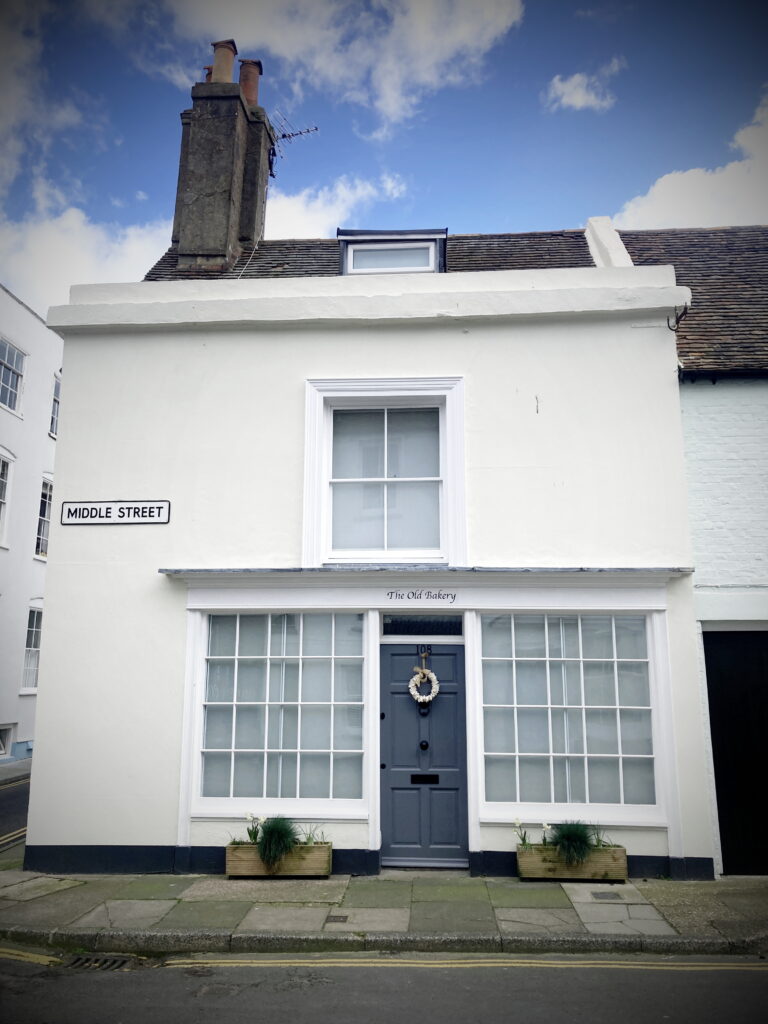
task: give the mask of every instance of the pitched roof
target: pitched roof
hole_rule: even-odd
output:
[[[672,229],[619,232],[635,265],[673,264],[679,284],[692,289],[693,306],[677,332],[678,351],[684,374],[768,374],[768,226],[703,229]],[[520,269],[546,269],[593,266],[593,262],[582,230],[519,234],[449,235],[446,244],[446,273]],[[337,239],[263,240],[254,251],[246,251],[231,270],[215,275],[221,279],[332,276],[340,274],[340,249]],[[178,252],[173,246],[146,275],[148,282],[212,277],[210,273],[178,269]]]
[[[518,269],[546,269],[591,266],[593,262],[582,230],[518,234],[470,235],[449,235],[446,244],[446,272]],[[340,272],[340,247],[337,239],[287,239],[283,240],[263,240],[255,250],[244,252],[233,268],[216,276],[221,279],[302,277],[307,276],[337,276]],[[145,280],[162,281],[181,279],[210,278],[210,273],[180,270],[177,266],[178,255],[173,246],[146,275]]]
[[[678,351],[683,374],[768,374],[768,226],[740,227],[620,231],[621,237],[635,265],[673,264],[678,282],[692,290],[692,308],[677,332]]]

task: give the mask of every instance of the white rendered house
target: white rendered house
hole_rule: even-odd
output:
[[[341,233],[334,240],[260,241],[265,189],[239,191],[242,179],[265,181],[270,127],[254,96],[214,66],[214,81],[193,87],[194,110],[186,114],[173,246],[142,284],[74,287],[70,305],[52,309],[49,322],[66,341],[68,417],[60,443],[39,721],[26,864],[35,870],[223,870],[224,847],[248,814],[283,814],[320,825],[334,845],[334,870],[370,873],[385,865],[467,866],[476,873],[515,873],[513,822],[596,821],[628,849],[631,871],[711,878],[717,845],[695,610],[675,339],[666,322],[692,298],[670,266],[637,266],[604,217],[578,232],[452,237],[443,230]],[[432,701],[416,701],[408,685],[419,667],[433,673],[439,687]],[[212,125],[234,135],[212,164],[204,156]],[[197,188],[206,173],[217,187]]]
[[[33,749],[45,578],[51,513],[53,505],[53,469],[59,418],[63,341],[46,327],[42,319],[6,289],[0,288],[0,762],[30,757]]]

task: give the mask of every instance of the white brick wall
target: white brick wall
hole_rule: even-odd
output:
[[[768,380],[749,380],[685,383],[680,390],[688,476],[690,510],[696,570],[696,587],[753,586],[768,585]]]

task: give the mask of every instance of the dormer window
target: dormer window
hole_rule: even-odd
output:
[[[434,273],[444,271],[445,240],[448,229],[386,232],[362,231],[345,231],[340,228],[337,232],[341,248],[341,261],[342,273],[346,275],[394,273]]]

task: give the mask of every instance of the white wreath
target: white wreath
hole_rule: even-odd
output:
[[[409,683],[409,690],[410,694],[415,701],[420,704],[429,703],[434,700],[439,691],[439,684],[436,675],[430,670],[423,668],[414,667],[415,674],[411,679]],[[425,682],[429,682],[431,686],[431,692],[428,694],[422,694],[418,688]]]

